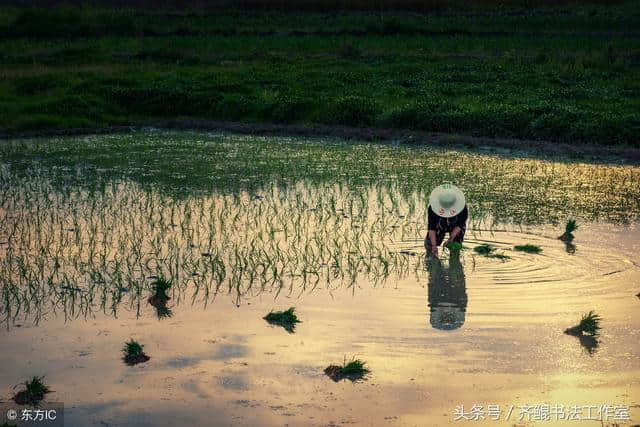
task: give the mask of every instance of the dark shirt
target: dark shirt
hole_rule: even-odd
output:
[[[452,217],[448,218],[444,218],[437,215],[431,208],[429,205],[428,212],[428,230],[433,230],[435,231],[439,228],[445,231],[450,232],[453,228],[457,226],[462,229],[466,229],[466,223],[468,216],[468,210],[466,204],[462,211],[458,214]]]

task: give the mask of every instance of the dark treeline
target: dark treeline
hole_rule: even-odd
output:
[[[221,11],[248,11],[319,12],[346,11],[407,11],[423,13],[435,13],[449,11],[475,13],[502,11],[509,12],[525,12],[528,8],[553,7],[557,13],[557,7],[594,6],[604,6],[622,3],[625,0],[589,0],[585,1],[569,0],[63,0],[6,0],[1,4],[23,7],[36,7],[83,6],[143,9],[147,11],[166,12],[183,12],[203,13]]]

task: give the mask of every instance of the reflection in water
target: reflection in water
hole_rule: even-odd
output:
[[[595,337],[590,336],[586,335],[580,335],[579,337],[580,343],[587,352],[590,356],[591,355],[596,352],[598,345],[599,347],[599,342],[597,338]]]
[[[428,255],[425,259],[425,263],[429,274],[428,287],[428,304],[430,308],[430,322],[432,327],[436,329],[447,330],[451,330],[459,328],[464,324],[467,304],[466,284],[464,271],[458,254],[452,253],[449,259],[448,266],[443,265],[442,261],[436,257]]]
[[[161,298],[156,295],[154,295],[148,298],[148,303],[155,308],[157,317],[158,319],[162,319],[170,317],[173,315],[171,308],[167,307],[167,299]]]
[[[576,246],[571,241],[563,240],[563,241],[565,245],[565,249],[568,254],[575,254],[576,250]]]

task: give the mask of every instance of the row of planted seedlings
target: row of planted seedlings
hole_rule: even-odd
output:
[[[370,218],[368,199],[361,194],[355,199],[342,188],[320,189],[308,186],[289,191],[272,188],[269,194],[177,200],[122,184],[96,192],[51,192],[45,180],[42,187],[31,187],[29,193],[37,198],[13,198],[13,204],[4,204],[0,221],[6,234],[0,264],[5,321],[9,322],[20,316],[31,317],[37,322],[51,312],[71,317],[90,314],[97,306],[103,311],[116,313],[120,303],[128,295],[128,305],[139,313],[146,279],[152,279],[155,292],[148,300],[160,317],[171,316],[167,281],[150,273],[165,270],[184,291],[191,287],[193,300],[203,293],[205,302],[223,290],[237,301],[249,294],[266,291],[303,291],[322,282],[328,286],[353,286],[359,275],[364,274],[374,282],[388,278],[391,274],[404,275],[410,270],[408,259],[385,246],[385,240],[395,234],[404,222],[397,214],[397,202],[391,201],[391,209],[383,205],[385,199],[377,188],[379,213],[374,220]],[[125,361],[131,365],[148,360],[140,344],[131,340],[124,345]],[[335,379],[341,376],[352,378],[364,364],[354,359],[338,370],[334,367],[330,376]],[[29,400],[17,398],[18,402],[35,402],[45,394],[29,392],[43,380],[34,376],[24,392],[30,396]],[[184,292],[173,292],[179,299]]]
[[[121,305],[139,312],[143,288],[160,271],[174,279],[182,288],[176,299],[187,298],[205,303],[220,294],[229,295],[237,305],[242,299],[262,292],[291,293],[308,291],[319,286],[328,287],[353,286],[360,276],[374,283],[420,271],[420,262],[405,256],[393,247],[394,243],[423,232],[424,227],[421,194],[399,199],[395,187],[388,183],[353,190],[344,185],[325,186],[305,181],[285,188],[273,186],[258,194],[241,194],[186,197],[180,199],[144,189],[132,182],[116,182],[94,191],[74,189],[54,192],[45,178],[14,182],[13,188],[24,184],[26,189],[5,199],[0,214],[0,288],[4,321],[8,322],[20,315],[40,320],[50,312],[61,312],[70,317],[85,316],[96,310],[116,313]]]
[[[179,300],[190,288],[192,301],[201,298],[205,303],[220,293],[230,295],[238,305],[241,299],[262,292],[303,292],[318,286],[352,286],[363,273],[374,282],[418,270],[421,264],[392,249],[389,243],[424,233],[424,194],[402,192],[390,182],[353,189],[347,185],[318,185],[306,181],[287,188],[274,186],[258,194],[238,194],[178,199],[125,182],[115,183],[93,191],[70,188],[66,191],[52,188],[46,180],[30,179],[22,190],[4,199],[0,223],[4,231],[1,263],[3,299],[7,323],[19,315],[31,316],[37,321],[50,312],[62,311],[67,316],[86,315],[97,308],[115,313],[123,300],[139,313],[144,287],[157,271],[165,271],[180,284]],[[160,318],[172,314],[165,302],[154,305]],[[21,184],[15,183],[2,190],[17,188]]]

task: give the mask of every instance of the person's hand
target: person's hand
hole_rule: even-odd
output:
[[[434,245],[432,245],[431,251],[433,255],[437,257],[438,255],[438,246]]]
[[[444,244],[443,246],[449,248],[449,246],[452,242],[451,238],[450,240],[449,238]]]

